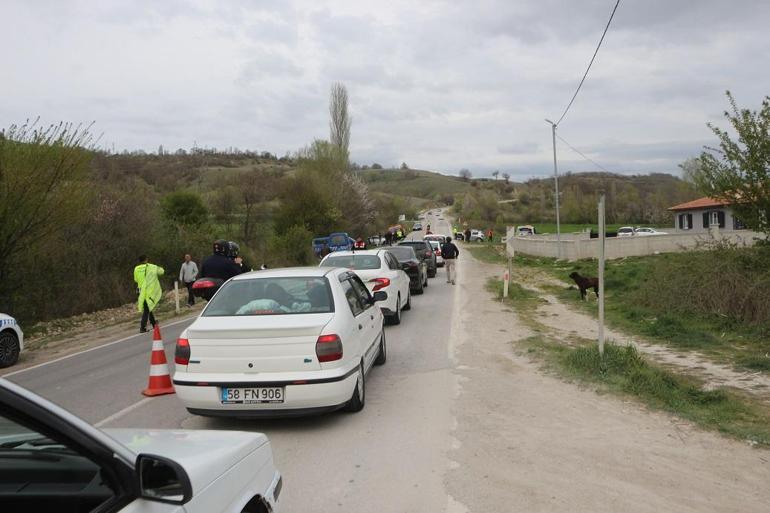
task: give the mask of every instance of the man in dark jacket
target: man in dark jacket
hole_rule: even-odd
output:
[[[441,247],[441,254],[444,260],[444,265],[447,275],[447,283],[451,283],[455,286],[456,272],[455,265],[457,257],[459,256],[459,250],[455,244],[452,241],[451,237],[447,237]]]
[[[227,256],[229,248],[228,242],[223,240],[216,240],[213,246],[213,254],[204,260],[201,267],[201,277],[210,278],[217,278],[226,280],[243,272],[242,265],[241,267],[238,256],[235,260]]]

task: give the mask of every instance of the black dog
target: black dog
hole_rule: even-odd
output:
[[[587,290],[592,287],[598,299],[599,293],[599,287],[598,278],[592,277],[586,277],[582,276],[577,272],[572,272],[569,276],[576,283],[580,290],[581,297],[584,301],[586,298]]]

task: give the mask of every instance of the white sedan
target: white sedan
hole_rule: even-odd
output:
[[[653,228],[645,227],[640,227],[635,230],[636,235],[641,236],[648,236],[665,235],[669,234],[666,232],[659,231]]]
[[[99,430],[79,418],[16,384],[0,379],[0,502],[3,513],[55,511],[59,512],[186,513],[266,513],[275,511],[282,486],[282,477],[275,469],[270,444],[264,434],[232,431],[117,429]]]
[[[12,317],[6,314],[0,313],[0,368],[8,367],[16,363],[24,346],[24,335],[16,320]]]
[[[334,252],[326,256],[320,263],[320,267],[335,267],[346,268],[356,273],[361,279],[371,293],[382,291],[387,292],[388,299],[379,303],[380,308],[390,323],[395,325],[400,324],[402,311],[411,309],[410,280],[395,256],[386,249],[374,250]]]
[[[384,364],[387,358],[383,314],[375,304],[388,298],[383,290],[371,294],[358,276],[347,269],[315,267],[305,267],[262,271],[238,275],[224,284],[193,323],[181,334],[176,346],[174,383],[178,397],[191,413],[209,416],[268,417],[304,415],[343,409],[354,413],[364,408],[366,377],[372,366]]]

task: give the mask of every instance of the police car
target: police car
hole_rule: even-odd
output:
[[[23,349],[23,333],[16,320],[12,317],[6,314],[0,313],[0,368],[8,367],[16,363],[20,353]]]

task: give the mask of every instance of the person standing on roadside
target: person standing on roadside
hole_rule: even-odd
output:
[[[466,242],[470,242],[471,232],[471,230],[466,228],[465,232],[464,233],[464,241]]]
[[[455,269],[456,260],[459,255],[459,250],[455,244],[452,241],[451,237],[447,237],[441,247],[441,253],[444,260],[444,266],[446,269],[447,279],[447,283],[456,284],[456,267]]]
[[[197,278],[198,270],[196,263],[191,258],[190,254],[185,254],[184,261],[181,266],[179,274],[179,281],[183,283],[187,289],[188,295],[188,306],[192,307],[194,305],[193,284]]]
[[[154,329],[157,323],[153,311],[162,298],[162,289],[158,278],[164,274],[164,270],[162,267],[149,263],[146,255],[139,256],[139,263],[134,269],[134,280],[137,286],[138,294],[137,308],[142,314],[140,325],[140,333],[147,333],[147,324],[148,318]]]

